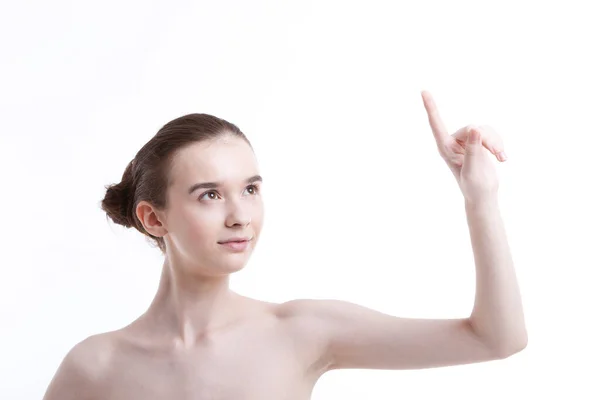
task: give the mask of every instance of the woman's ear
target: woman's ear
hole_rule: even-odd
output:
[[[146,201],[140,201],[136,208],[136,215],[148,233],[156,237],[161,237],[167,234],[168,230],[166,226],[166,214],[164,211],[156,210],[151,204]]]

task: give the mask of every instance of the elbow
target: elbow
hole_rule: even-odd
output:
[[[514,342],[509,345],[502,346],[497,350],[498,358],[503,359],[507,358],[520,352],[526,348],[528,343],[527,337],[522,339]]]

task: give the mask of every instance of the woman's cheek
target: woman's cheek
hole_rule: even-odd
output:
[[[188,221],[190,228],[190,234],[193,236],[195,241],[199,240],[201,241],[212,240],[223,232],[218,227],[223,224],[220,214],[217,210],[212,210],[212,212],[204,210],[195,213]]]

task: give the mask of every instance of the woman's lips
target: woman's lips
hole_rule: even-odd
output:
[[[220,244],[224,246],[228,249],[236,251],[241,251],[245,250],[248,246],[249,244],[249,240],[245,241],[235,241],[220,243]]]

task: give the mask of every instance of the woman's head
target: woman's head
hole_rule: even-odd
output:
[[[231,268],[238,268],[247,258],[256,244],[262,227],[263,217],[263,205],[261,195],[261,181],[256,179],[259,174],[257,162],[251,144],[238,127],[222,119],[206,114],[189,114],[173,120],[162,127],[154,137],[142,147],[126,168],[120,183],[109,186],[100,206],[114,222],[129,227],[133,227],[153,240],[163,253],[187,263],[206,265],[229,264]],[[253,237],[247,250],[239,253],[232,252],[218,242],[236,236],[246,236]]]

